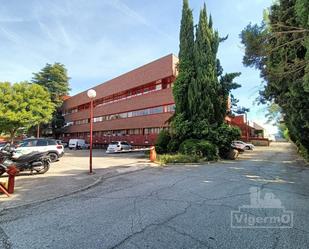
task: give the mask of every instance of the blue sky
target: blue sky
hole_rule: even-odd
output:
[[[170,53],[178,54],[180,20],[181,16],[182,0],[158,0],[154,1],[138,0],[58,0],[51,1],[33,0],[22,1],[17,0],[0,0],[0,81],[16,82],[31,79],[33,72],[37,72],[47,63],[61,62],[67,67],[71,79],[70,83],[72,90],[71,94],[75,94]],[[259,72],[249,68],[245,68],[242,64],[243,49],[240,44],[239,33],[249,22],[258,23],[262,20],[263,10],[271,5],[272,0],[209,0],[205,2],[208,10],[213,16],[214,26],[222,36],[229,35],[229,39],[220,45],[219,52],[219,57],[225,72],[242,72],[242,76],[237,80],[243,87],[233,93],[240,100],[240,104],[251,108],[250,118],[261,124],[264,124],[264,107],[253,105],[262,81],[259,77]],[[190,5],[194,12],[195,21],[197,22],[199,11],[205,1],[199,0],[190,0]]]

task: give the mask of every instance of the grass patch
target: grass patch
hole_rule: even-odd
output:
[[[165,154],[161,155],[157,155],[157,162],[161,165],[169,164],[184,163],[197,163],[200,161],[200,157],[199,157],[195,155],[191,156],[193,155],[175,154]]]

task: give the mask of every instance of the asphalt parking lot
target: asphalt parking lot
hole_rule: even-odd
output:
[[[108,154],[102,149],[97,149],[93,150],[93,175],[89,175],[89,150],[73,150],[65,149],[65,154],[58,162],[52,163],[49,171],[42,175],[30,175],[27,173],[16,177],[16,182],[15,193],[9,198],[3,195],[0,195],[0,209],[5,208],[12,207],[46,199],[55,198],[60,195],[66,195],[96,183],[99,180],[103,178],[107,178],[111,176],[134,171],[150,166],[149,158],[146,156],[144,152],[132,152],[126,153]],[[6,178],[0,178],[0,182],[6,180]]]
[[[149,167],[142,170],[105,179],[91,188],[64,197],[33,205],[7,210],[0,211],[0,248],[33,249],[53,248],[54,249],[113,248],[122,249],[156,248],[173,249],[179,248],[266,249],[308,249],[309,239],[309,195],[309,169],[297,154],[295,146],[288,143],[272,143],[270,147],[258,147],[252,151],[247,151],[234,161],[219,161],[215,163],[194,165],[179,165],[164,167]],[[275,223],[269,220],[282,210],[288,212],[291,218],[288,224],[281,219]],[[260,220],[267,221],[260,226]],[[235,213],[242,215],[233,218]]]
[[[104,168],[114,166],[118,166],[131,164],[143,161],[144,163],[148,158],[146,157],[144,152],[135,152],[113,153],[112,154],[106,153],[106,149],[93,149],[93,168]],[[89,163],[89,156],[90,150],[69,150],[67,147],[65,150],[65,155],[57,162],[51,165],[54,167],[63,167],[73,169],[85,169]]]

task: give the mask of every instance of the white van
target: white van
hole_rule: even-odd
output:
[[[68,146],[70,150],[73,149],[85,149],[89,147],[88,143],[87,145],[84,139],[70,139],[69,142],[69,146]]]

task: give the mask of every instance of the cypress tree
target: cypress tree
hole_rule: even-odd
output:
[[[176,107],[176,112],[172,119],[172,124],[173,132],[170,143],[167,147],[175,149],[184,139],[206,139],[211,143],[217,145],[221,154],[229,151],[231,141],[238,138],[239,131],[222,124],[227,113],[227,106],[229,91],[240,86],[232,81],[236,78],[240,73],[226,74],[222,76],[223,70],[217,58],[217,54],[219,43],[228,38],[220,39],[217,31],[214,31],[212,17],[207,18],[206,4],[200,12],[199,21],[194,38],[194,33],[193,16],[188,4],[188,0],[184,0],[183,5],[180,35],[179,70],[179,74],[175,83],[173,91]],[[221,143],[224,139],[225,143]]]
[[[218,46],[218,41],[219,41],[217,33],[212,31],[212,21],[208,22],[206,7],[205,4],[202,10],[201,9],[198,26],[196,32],[196,38],[194,48],[194,56],[195,76],[192,80],[188,90],[188,100],[190,115],[194,125],[193,130],[194,136],[198,138],[202,136],[201,130],[205,130],[210,125],[214,125],[216,122],[216,109],[218,105],[218,89],[217,66],[217,61],[216,57]]]
[[[193,16],[192,11],[189,7],[188,0],[184,0],[183,3],[182,17],[181,21],[180,36],[179,64],[178,66],[179,74],[177,79],[174,85],[174,95],[176,106],[176,114],[183,114],[187,117],[186,113],[187,111],[187,98],[188,86],[191,80],[193,72],[193,55],[194,39],[194,35]]]
[[[172,122],[176,136],[182,137],[189,133],[188,129],[190,127],[189,123],[188,104],[188,87],[191,81],[194,71],[193,59],[194,39],[194,33],[193,16],[192,11],[189,6],[188,0],[183,0],[183,6],[181,24],[180,33],[179,60],[178,69],[179,73],[177,78],[174,84],[173,93],[175,101],[176,106],[175,115]],[[185,126],[182,124],[187,124]]]

